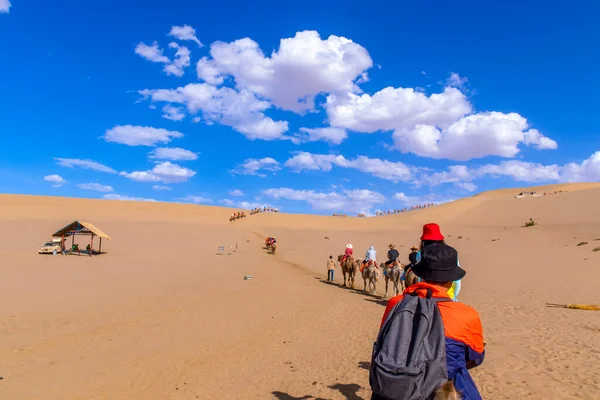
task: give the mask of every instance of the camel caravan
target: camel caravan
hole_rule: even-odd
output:
[[[231,215],[229,220],[230,222],[233,221],[243,218],[247,217],[246,216],[245,212],[236,212]]]
[[[435,204],[433,203],[426,203],[426,204],[409,207],[404,208],[402,209],[398,209],[383,211],[377,211],[375,215],[378,216],[390,215],[395,214],[412,211],[428,208],[435,206]]]
[[[278,213],[279,211],[279,209],[271,207],[264,207],[262,208],[258,207],[254,209],[253,208],[250,212],[250,215],[252,215],[264,212],[273,212]]]
[[[334,213],[333,216],[336,217],[347,217],[347,214],[339,213]]]
[[[402,292],[408,287],[417,282],[417,277],[412,271],[412,263],[406,265],[399,261],[397,257],[389,262],[383,262],[378,265],[375,259],[376,253],[372,245],[370,248],[364,260],[360,258],[353,258],[353,246],[349,243],[344,254],[338,256],[338,262],[342,271],[343,279],[343,287],[349,287],[354,290],[356,273],[360,272],[364,285],[363,291],[372,294],[376,293],[377,284],[380,280],[382,273],[385,279],[385,291],[384,298],[388,297],[389,282],[391,282],[393,286],[395,296]],[[394,244],[389,245],[390,252],[397,251]],[[414,246],[411,249],[412,254],[416,255],[418,248]]]

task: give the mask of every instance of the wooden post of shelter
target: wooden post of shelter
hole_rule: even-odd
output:
[[[102,250],[102,237],[100,237],[99,242],[99,254],[101,254]]]
[[[90,258],[92,256],[93,248],[93,241],[94,235],[92,232],[91,236],[90,249],[89,254]]]

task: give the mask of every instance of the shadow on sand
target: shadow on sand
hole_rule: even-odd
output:
[[[381,295],[368,293],[361,289],[345,287],[341,284],[333,282],[328,281],[320,277],[314,277],[314,279],[318,280],[322,283],[327,285],[339,287],[340,289],[344,289],[349,291],[355,294],[367,297],[363,300],[385,306],[387,305],[389,298],[383,298]]]
[[[366,400],[366,399],[358,395],[357,392],[363,388],[357,384],[344,384],[338,383],[327,387],[340,392],[345,399],[350,400]],[[272,392],[276,399],[281,400],[327,400],[327,399],[319,397],[308,395],[297,397],[290,395],[290,394],[278,391]]]

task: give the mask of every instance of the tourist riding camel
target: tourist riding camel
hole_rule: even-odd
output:
[[[389,268],[396,262],[399,257],[399,253],[396,249],[394,244],[391,244],[388,246],[389,248],[387,255],[388,259],[385,263],[385,267]],[[384,276],[385,276],[387,272],[385,268],[383,272]]]
[[[370,246],[370,247],[365,256],[365,259],[362,264],[360,269],[361,273],[366,268],[372,264],[374,264],[378,270],[378,266],[376,262],[376,251],[374,247],[375,246]]]
[[[265,244],[267,247],[275,243],[276,243],[276,239],[273,237],[267,237],[265,241]]]
[[[424,248],[432,244],[439,243],[445,244],[444,237],[441,232],[439,225],[435,223],[428,223],[423,226],[423,232],[421,238],[421,248],[417,255],[417,263],[420,259],[420,255]],[[458,301],[458,295],[461,289],[461,280],[456,280],[452,285],[448,292],[453,301]],[[457,264],[460,268],[460,263],[457,256]]]
[[[347,244],[346,247],[344,254],[341,261],[342,263],[345,262],[348,257],[352,257],[353,255],[353,248],[352,244]]]

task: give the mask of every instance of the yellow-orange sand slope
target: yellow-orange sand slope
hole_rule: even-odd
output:
[[[520,189],[491,192],[421,211],[367,219],[262,213],[230,224],[231,209],[174,204],[125,202],[0,195],[0,377],[0,399],[296,399],[369,399],[367,366],[385,302],[375,297],[324,283],[326,257],[340,253],[350,241],[360,256],[373,244],[383,260],[389,243],[396,243],[404,259],[410,246],[417,243],[423,223],[439,222],[448,242],[460,251],[461,264],[468,272],[459,298],[481,311],[487,344],[487,360],[473,373],[485,399],[600,399],[600,312],[544,308],[545,303],[600,303],[600,250],[600,202],[600,184],[541,187],[537,191],[569,190],[556,195],[515,199]],[[50,234],[75,219],[92,222],[113,238],[102,243],[106,254],[92,258],[81,256],[41,256],[35,252]],[[275,258],[261,248],[266,235],[276,235],[280,247]],[[522,225],[532,217],[539,225],[524,229]],[[232,254],[216,255],[219,244]],[[88,243],[78,238],[81,248]]]

